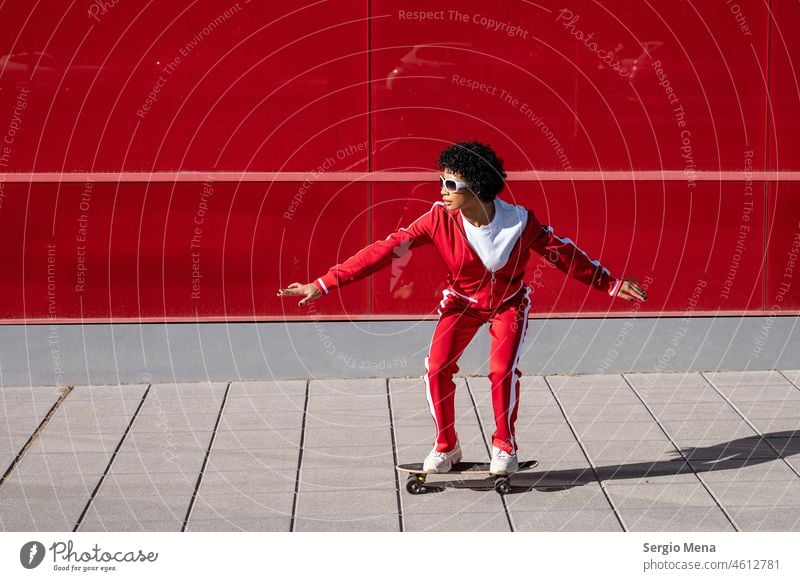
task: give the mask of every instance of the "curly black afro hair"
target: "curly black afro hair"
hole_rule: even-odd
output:
[[[439,154],[438,163],[441,170],[446,168],[452,173],[460,174],[470,185],[470,189],[484,202],[492,201],[504,188],[506,174],[503,168],[503,162],[490,147],[477,141],[455,143]]]

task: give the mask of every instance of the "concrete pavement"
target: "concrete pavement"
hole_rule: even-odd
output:
[[[453,483],[442,492],[413,496],[404,491],[405,478],[393,470],[396,463],[420,462],[430,449],[433,428],[421,378],[155,384],[147,385],[0,388],[0,531],[800,531],[800,369],[778,371],[529,376],[523,377],[517,431],[521,459],[538,459],[537,469],[513,476],[514,491],[503,497],[485,488],[485,481],[436,474],[428,480]],[[488,380],[482,376],[457,378],[457,427],[465,459],[487,459],[493,420]]]

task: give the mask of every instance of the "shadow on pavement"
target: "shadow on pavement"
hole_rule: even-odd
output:
[[[581,469],[523,473],[512,476],[513,489],[510,494],[535,490],[542,492],[562,490],[595,482],[599,479],[603,481],[631,479],[728,470],[733,470],[774,461],[781,457],[788,457],[800,452],[800,431],[781,431],[739,439],[728,442],[705,447],[694,447],[681,449],[680,453],[674,452],[675,458],[650,462],[597,466],[594,471],[589,468]]]

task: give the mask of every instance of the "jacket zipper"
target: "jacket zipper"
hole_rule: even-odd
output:
[[[494,271],[489,271],[491,272],[490,287],[490,306],[489,304],[490,309],[491,309],[493,305],[494,291],[494,287],[496,280]]]

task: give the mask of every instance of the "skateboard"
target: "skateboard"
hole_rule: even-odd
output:
[[[486,462],[468,462],[462,461],[453,465],[452,470],[441,475],[465,474],[472,475],[491,475],[493,488],[499,495],[504,495],[511,491],[510,475],[493,475],[489,472],[490,464]],[[425,484],[428,473],[424,471],[422,462],[412,464],[403,464],[396,466],[397,471],[409,473],[406,483],[406,491],[413,495],[425,493],[428,489]],[[532,469],[538,465],[538,461],[532,460],[519,463],[519,468],[515,473]]]

